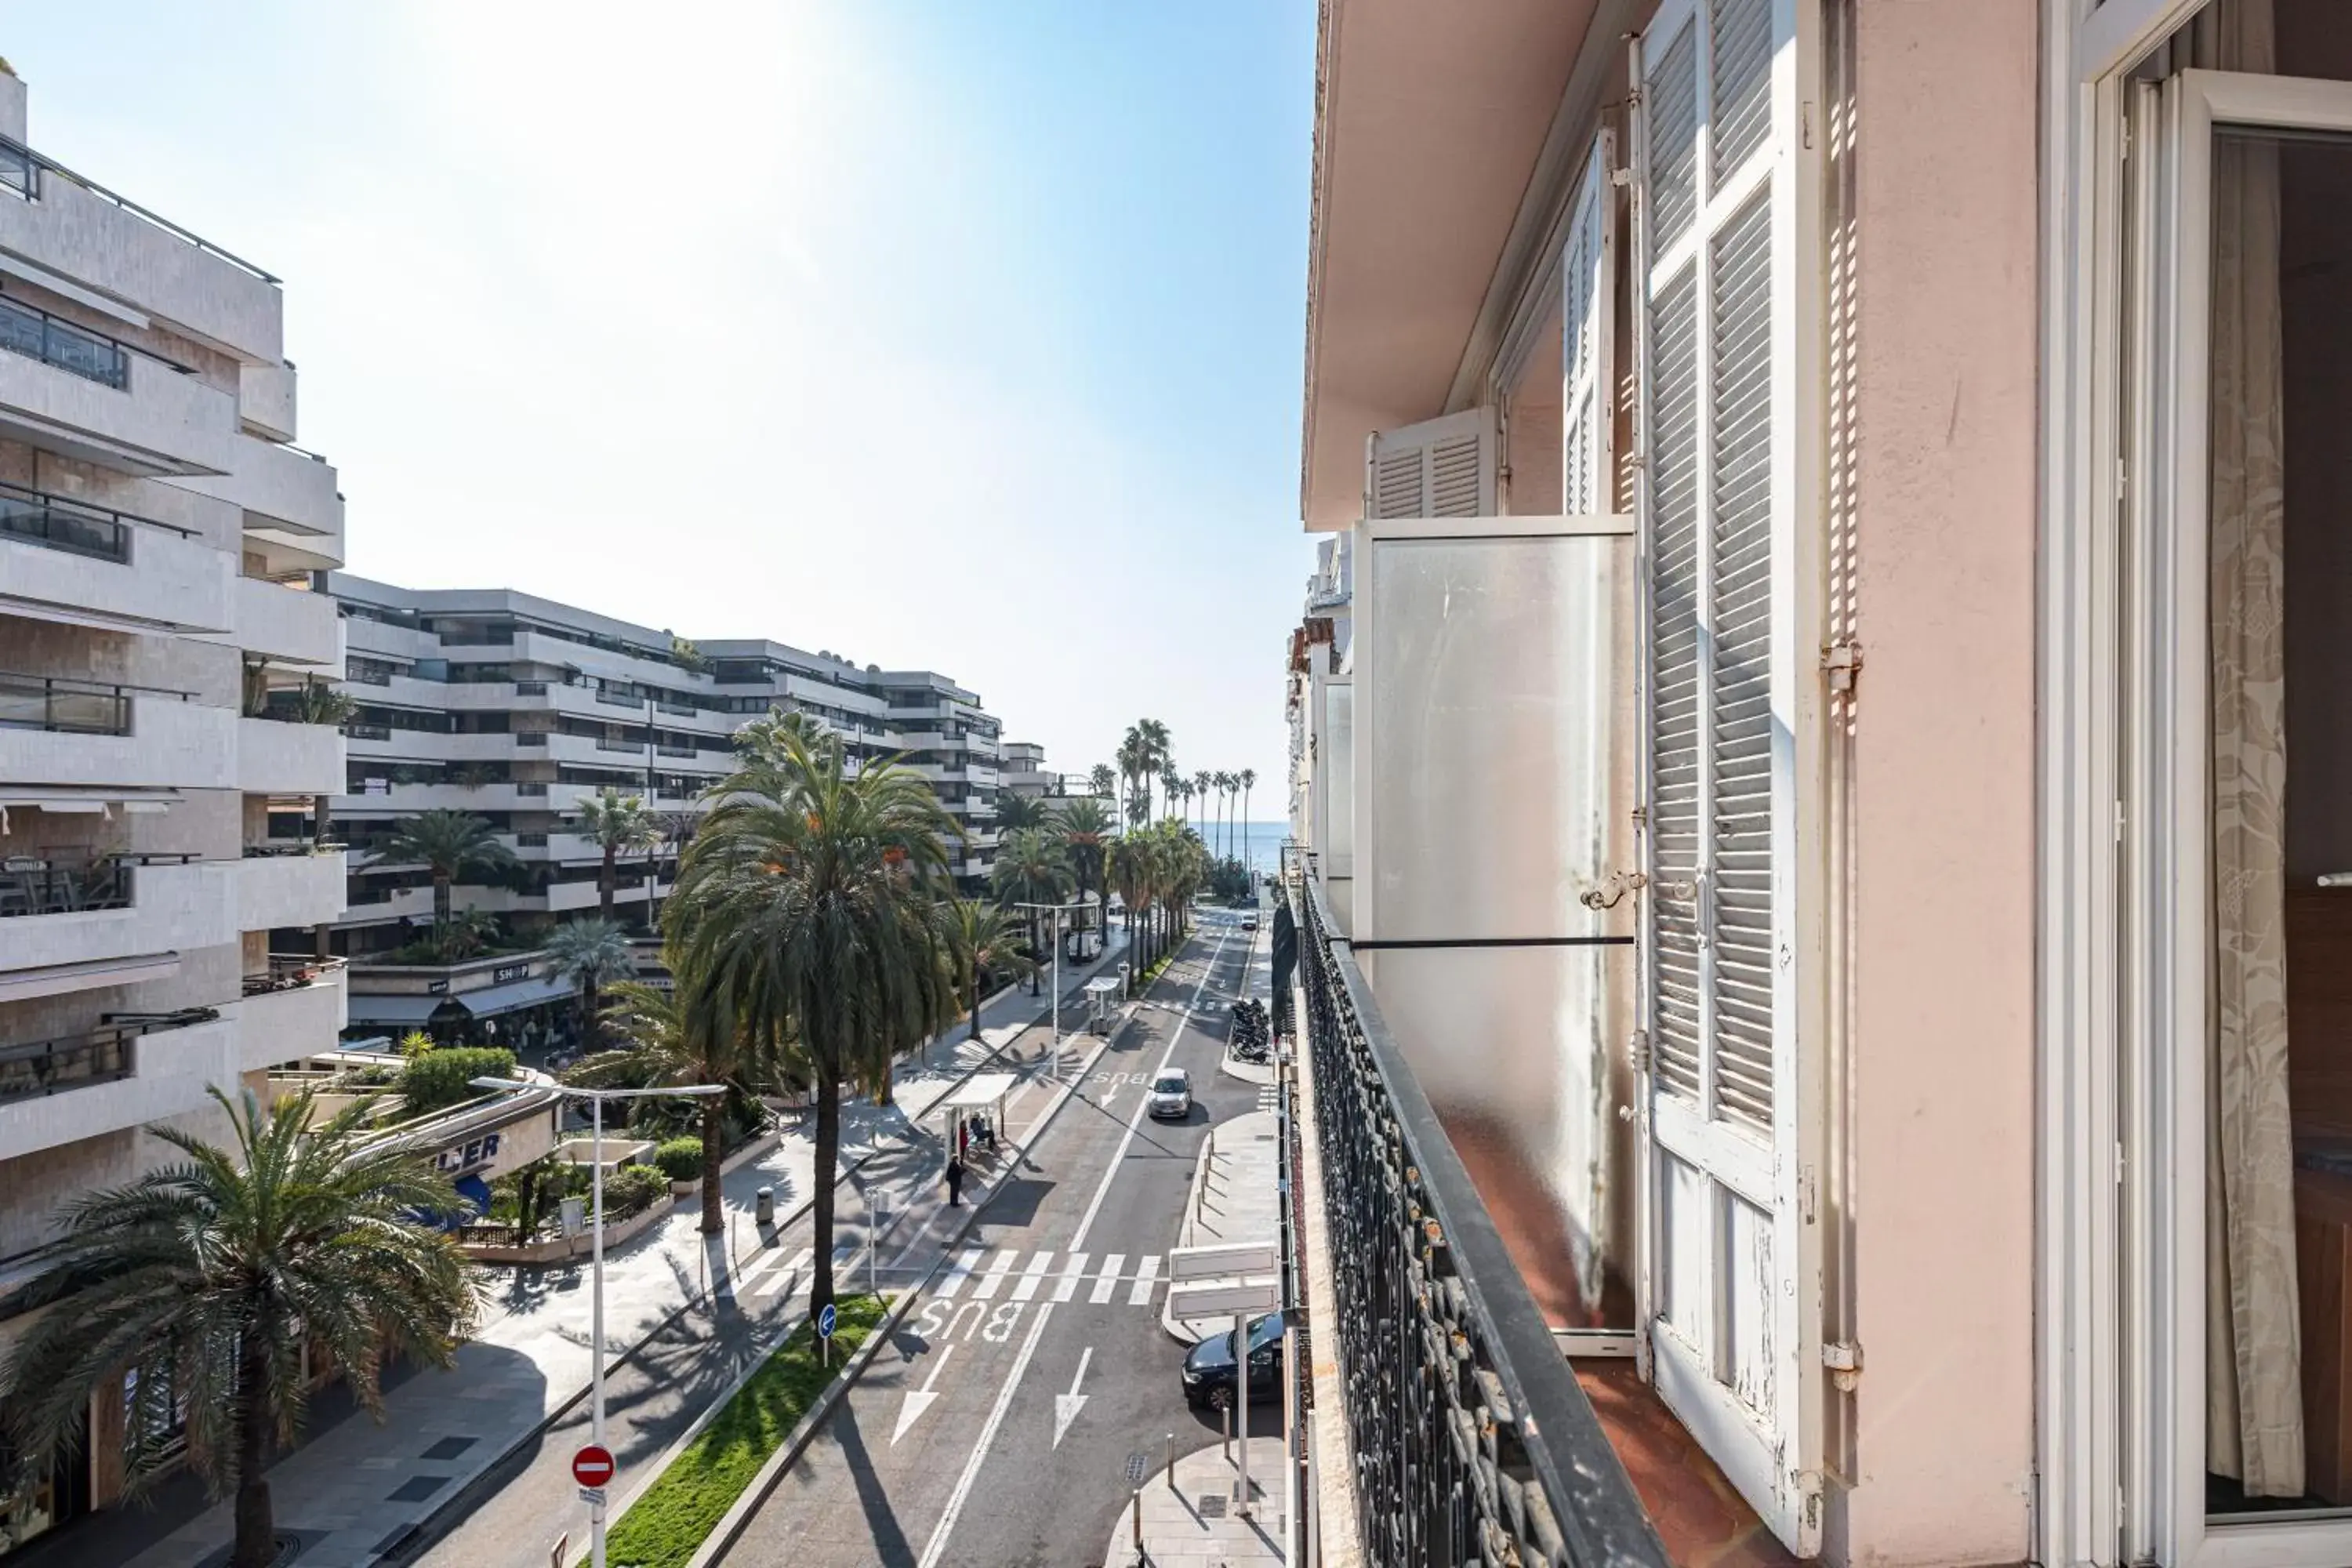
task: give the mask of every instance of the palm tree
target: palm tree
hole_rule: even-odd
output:
[[[852,775],[839,738],[781,735],[775,754],[731,777],[685,855],[666,920],[671,953],[698,981],[682,997],[688,1027],[741,1032],[754,1056],[772,1059],[791,1042],[801,1053],[816,1095],[812,1315],[833,1300],[834,1192],[838,1171],[841,1089],[900,1044],[935,1033],[955,1016],[958,1002],[934,902],[950,886],[946,837],[952,826],[925,780],[888,760],[869,763]]]
[[[699,1026],[709,1016],[683,1005],[678,997],[697,984],[692,973],[677,963],[670,964],[677,990],[667,992],[631,979],[613,985],[603,1016],[624,1043],[620,1049],[591,1059],[565,1075],[566,1081],[594,1087],[614,1082],[636,1086],[722,1084],[749,1098],[766,1083],[740,1031],[712,1031]],[[729,1096],[703,1097],[698,1107],[703,1161],[701,1232],[713,1236],[725,1227],[722,1192],[725,1124]]]
[[[1005,791],[1001,794],[996,803],[997,810],[996,825],[1001,833],[1010,833],[1017,830],[1047,826],[1048,809],[1039,800]]]
[[[1058,837],[1042,828],[1021,828],[1002,839],[991,876],[992,889],[1007,908],[1021,903],[1060,903],[1066,898],[1075,882]],[[1039,939],[1040,922],[1036,910],[1025,911],[1033,952],[1042,961],[1047,953],[1045,943]],[[1033,995],[1038,991],[1035,974],[1032,973]]]
[[[1154,774],[1164,774],[1171,765],[1171,735],[1164,722],[1150,719],[1138,721],[1134,731],[1143,742],[1145,760],[1142,773],[1144,780],[1146,808],[1145,821],[1150,819],[1151,779]]]
[[[595,1051],[601,1039],[599,992],[606,984],[630,977],[635,972],[634,955],[623,928],[616,922],[600,916],[581,919],[557,928],[543,946],[553,961],[554,972],[579,988],[582,998],[583,1051]]]
[[[1105,848],[1115,828],[1109,816],[1098,801],[1084,798],[1070,801],[1057,813],[1056,823],[1063,852],[1076,880],[1077,893],[1083,898],[1092,895],[1098,908],[1108,901],[1104,895]]]
[[[1256,778],[1254,769],[1244,768],[1235,774],[1235,781],[1242,793],[1242,807],[1239,818],[1240,840],[1240,855],[1245,868],[1247,865],[1249,822],[1247,805],[1248,793],[1254,785]]]
[[[1215,776],[1212,772],[1202,770],[1195,773],[1192,779],[1194,795],[1202,803],[1201,833],[1205,840],[1208,830],[1209,801]]]
[[[612,918],[615,894],[615,859],[621,852],[651,852],[662,840],[661,825],[639,795],[622,795],[608,785],[580,804],[581,825],[585,834],[599,845],[603,855],[600,875],[600,914],[608,921]]]
[[[1122,822],[1131,824],[1145,820],[1149,806],[1138,810],[1141,782],[1150,766],[1150,748],[1138,725],[1130,727],[1115,754],[1125,791],[1121,816]]]
[[[1122,899],[1130,950],[1129,987],[1130,994],[1150,963],[1149,916],[1155,868],[1153,849],[1146,835],[1130,829],[1110,844],[1108,858],[1108,870],[1112,885]],[[1144,930],[1139,934],[1136,922],[1139,912],[1147,916]]]
[[[436,937],[449,917],[452,883],[468,872],[503,868],[514,865],[515,858],[487,819],[464,811],[435,807],[396,822],[394,829],[367,863],[371,865],[423,863],[430,873],[434,892],[434,927]]]
[[[286,1096],[266,1112],[250,1089],[232,1100],[216,1087],[209,1091],[227,1113],[233,1142],[216,1145],[173,1125],[151,1125],[146,1132],[185,1156],[123,1186],[83,1193],[61,1209],[63,1238],[47,1271],[0,1303],[8,1317],[70,1299],[70,1308],[40,1316],[0,1365],[0,1392],[16,1453],[39,1457],[80,1441],[94,1400],[122,1401],[131,1438],[125,1476],[134,1491],[152,1482],[173,1454],[165,1436],[184,1411],[187,1458],[214,1490],[235,1490],[233,1568],[259,1568],[277,1560],[271,1489],[264,1469],[272,1443],[289,1445],[307,1414],[305,1347],[323,1347],[363,1408],[382,1421],[381,1365],[400,1353],[445,1368],[471,1328],[478,1303],[464,1260],[449,1238],[413,1217],[456,1207],[455,1194],[426,1157],[364,1133],[364,1101],[314,1127],[310,1089]]]
[[[1168,940],[1172,943],[1189,929],[1190,906],[1205,879],[1209,857],[1204,845],[1190,829],[1171,822],[1164,825],[1154,847],[1158,857],[1159,876],[1156,892],[1167,920]]]
[[[1037,963],[1022,950],[1020,923],[1008,910],[980,900],[957,898],[940,906],[946,925],[958,988],[969,999],[970,1019],[969,1038],[981,1038],[981,985],[984,974],[1001,969],[1018,980],[1034,975]]]
[[[1117,789],[1117,774],[1108,763],[1096,763],[1091,769],[1089,774],[1089,788],[1092,795],[1098,797],[1113,797]]]
[[[746,759],[746,765],[780,764],[785,754],[785,736],[793,735],[811,744],[824,738],[828,732],[821,721],[807,713],[773,707],[767,713],[748,721],[735,731],[734,744],[739,753]]]

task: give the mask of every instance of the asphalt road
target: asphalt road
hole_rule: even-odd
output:
[[[694,1421],[805,1314],[807,1267],[789,1267],[810,1248],[812,1226],[804,1215],[755,1254],[747,1249],[739,1273],[717,1303],[698,1303],[673,1321],[625,1364],[607,1370],[606,1444],[614,1453],[618,1474],[609,1491],[625,1497]],[[584,1398],[525,1448],[473,1483],[435,1521],[433,1540],[384,1560],[384,1567],[471,1568],[483,1563],[542,1563],[559,1537],[567,1538],[575,1561],[588,1541],[589,1512],[570,1473],[570,1456],[590,1440],[590,1408]],[[845,1292],[866,1288],[865,1193],[919,1194],[926,1204],[937,1200],[944,1155],[934,1124],[926,1123],[920,1142],[878,1151],[836,1199],[836,1290]],[[895,1195],[891,1205],[902,1217],[883,1240],[881,1285],[904,1287],[927,1270],[940,1251],[937,1229],[919,1235],[911,1203]],[[1049,1034],[1042,1020],[1008,1043],[1000,1059],[1032,1083],[1045,1070],[1040,1047]],[[1013,1107],[1015,1127],[1045,1107],[1052,1085],[1036,1082]],[[1066,1060],[1074,1068],[1096,1041],[1065,1036]],[[1047,1133],[1087,1109],[1075,1095]],[[1072,979],[1064,987],[1067,997],[1079,996],[1083,983]],[[1064,1012],[1066,1028],[1076,1016],[1074,1004]]]
[[[1161,1463],[1168,1433],[1181,1454],[1217,1436],[1216,1419],[1188,1411],[1176,1378],[1183,1350],[1160,1324],[1165,1266],[1207,1127],[1257,1107],[1257,1088],[1219,1073],[1228,1005],[1249,962],[1236,915],[1204,911],[1192,942],[1032,1151],[1030,1165],[994,1194],[950,1268],[937,1274],[842,1408],[776,1489],[724,1561],[733,1568],[996,1568],[1006,1564],[1097,1564],[1136,1481]],[[1144,1086],[1163,1061],[1190,1069],[1197,1104],[1187,1121],[1160,1123],[1142,1114]],[[1258,1429],[1272,1430],[1276,1419],[1261,1406]]]

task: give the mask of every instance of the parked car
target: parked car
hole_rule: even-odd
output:
[[[1241,922],[1242,930],[1245,932],[1255,932],[1259,928],[1258,915],[1255,912],[1245,913]]]
[[[1154,1077],[1149,1093],[1149,1110],[1151,1116],[1160,1119],[1181,1119],[1189,1115],[1192,1103],[1189,1074],[1181,1068],[1163,1068]]]
[[[1194,1346],[1182,1362],[1181,1377],[1185,1398],[1192,1407],[1229,1408],[1235,1401],[1238,1380],[1234,1332],[1230,1331],[1210,1336]],[[1280,1399],[1282,1389],[1284,1321],[1280,1313],[1273,1313],[1255,1320],[1249,1326],[1251,1352],[1249,1396],[1252,1404]]]

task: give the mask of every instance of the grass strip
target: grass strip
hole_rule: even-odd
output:
[[[730,1399],[724,1408],[613,1527],[607,1542],[607,1561],[620,1568],[684,1568],[761,1468],[885,1315],[886,1303],[874,1296],[857,1295],[840,1298],[828,1370],[810,1323],[803,1322]]]

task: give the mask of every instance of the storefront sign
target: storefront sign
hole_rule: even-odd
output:
[[[428,982],[426,987],[427,994],[446,994],[448,989],[448,982],[446,978]]]
[[[527,978],[530,965],[526,962],[498,966],[493,973],[493,983],[503,983]]]
[[[443,1151],[436,1159],[436,1169],[452,1176],[469,1173],[487,1165],[495,1159],[500,1148],[501,1135],[495,1131],[462,1145]]]

